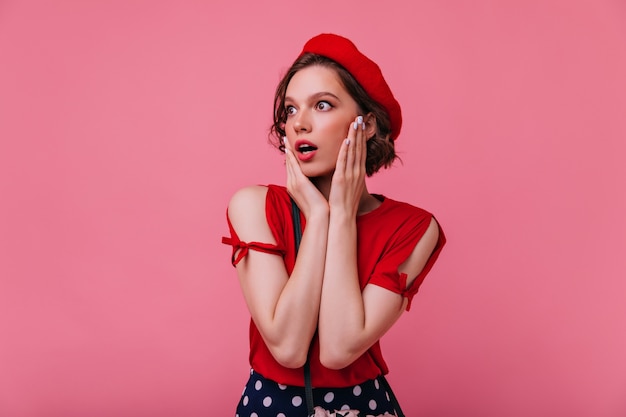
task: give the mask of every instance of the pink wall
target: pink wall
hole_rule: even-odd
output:
[[[405,122],[398,146],[405,164],[372,179],[370,189],[435,211],[450,241],[409,312],[384,340],[397,393],[410,416],[443,417],[619,417],[626,415],[626,195],[626,7],[622,1],[368,1],[264,2],[208,1],[156,2],[4,1],[0,10],[0,417],[58,416],[231,416],[247,375],[247,314],[222,236],[227,230],[223,216],[229,196],[243,184],[283,182],[282,158],[265,144],[274,85],[308,37],[329,30],[349,36],[381,65],[404,110]]]

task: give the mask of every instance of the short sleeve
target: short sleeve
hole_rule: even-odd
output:
[[[439,232],[438,242],[422,270],[407,289],[408,274],[398,272],[399,266],[409,257],[429,226],[433,216],[424,211],[424,215],[409,222],[399,230],[389,244],[376,265],[368,282],[399,294],[408,299],[406,310],[410,310],[412,300],[427,275],[436,261],[446,241],[443,231],[438,222]]]
[[[248,254],[249,250],[253,250],[285,257],[286,251],[284,241],[281,237],[281,227],[280,216],[276,215],[275,210],[268,210],[268,208],[276,207],[276,191],[274,187],[268,187],[265,207],[268,224],[278,244],[274,244],[261,242],[247,242],[241,241],[232,225],[228,216],[228,211],[226,214],[227,221],[230,233],[230,237],[222,237],[222,243],[232,246],[232,251],[231,262],[234,267]]]
[[[234,232],[230,237],[222,237],[222,243],[232,246],[232,251],[231,262],[234,267],[248,254],[249,250],[254,250],[266,253],[279,255],[284,257],[286,251],[280,245],[258,242],[244,242],[240,240]]]

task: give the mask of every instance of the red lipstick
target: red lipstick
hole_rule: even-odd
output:
[[[303,162],[311,160],[316,154],[317,148],[313,143],[307,140],[302,139],[295,142],[294,146],[297,153],[298,159]]]

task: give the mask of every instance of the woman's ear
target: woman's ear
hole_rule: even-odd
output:
[[[364,117],[365,129],[365,134],[369,141],[371,139],[376,135],[377,131],[377,125],[376,116],[371,112]]]

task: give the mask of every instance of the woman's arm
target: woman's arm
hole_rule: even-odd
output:
[[[361,293],[360,289],[356,255],[356,222],[348,216],[333,215],[331,211],[326,264],[320,309],[319,332],[322,365],[332,369],[340,369],[346,367],[360,356],[385,334],[399,318],[407,305],[407,299],[398,294],[373,284],[368,284]],[[411,279],[407,281],[407,289],[423,269],[438,242],[439,230],[436,220],[432,219],[428,228],[413,250],[409,258],[398,267],[398,272],[407,274]]]
[[[281,365],[291,368],[301,367],[305,363],[311,341],[317,327],[322,281],[328,229],[328,214],[320,210],[308,213],[306,229],[303,234],[301,243],[295,266],[290,277],[287,272],[282,257],[252,250],[237,264],[237,272],[244,297],[252,317],[266,344],[274,357]],[[267,222],[265,211],[266,187],[254,186],[240,190],[232,197],[228,209],[230,222],[241,240],[247,242],[277,243]]]
[[[329,196],[330,214],[327,250],[319,317],[320,360],[324,366],[333,369],[341,369],[353,362],[378,340],[399,318],[407,303],[403,296],[369,283],[361,293],[357,263],[357,234],[356,217],[362,196],[366,194],[365,184],[366,140],[372,135],[375,128],[375,120],[364,121],[359,118],[349,131],[348,138],[340,150]],[[398,268],[398,273],[405,273],[412,278],[407,284],[407,288],[424,268],[438,241],[439,229],[434,218],[428,228],[407,259]]]

